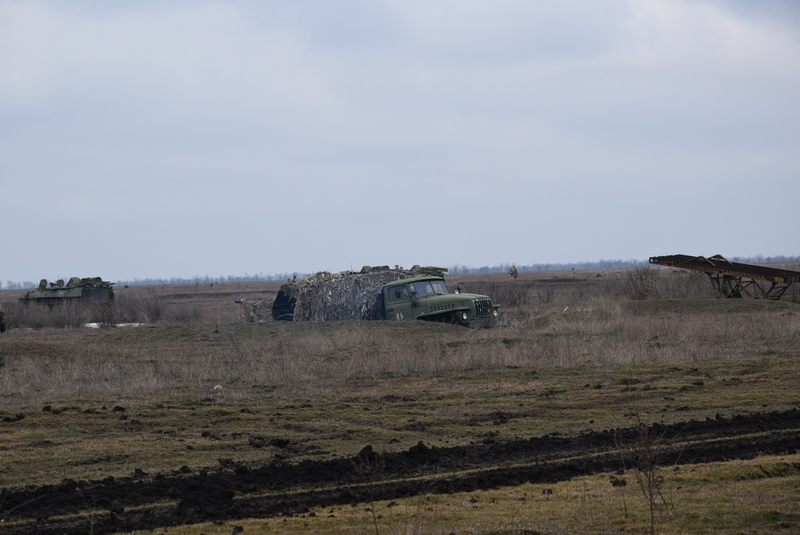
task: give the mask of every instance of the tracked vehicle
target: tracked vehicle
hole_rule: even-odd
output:
[[[45,279],[41,280],[38,288],[27,292],[25,296],[20,298],[20,302],[29,303],[45,304],[51,306],[57,303],[82,299],[112,300],[114,296],[113,287],[114,283],[103,280],[99,277],[81,278],[73,277],[65,284],[63,279],[50,283]]]

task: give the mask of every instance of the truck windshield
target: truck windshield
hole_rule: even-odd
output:
[[[423,281],[412,283],[418,296],[423,297],[431,295],[444,295],[448,294],[448,291],[444,281],[438,280],[431,281]]]

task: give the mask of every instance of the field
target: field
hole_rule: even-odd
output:
[[[793,286],[780,302],[714,298],[706,276],[659,268],[611,272],[545,273],[450,275],[447,285],[489,295],[502,306],[500,324],[491,330],[418,322],[245,323],[237,300],[274,297],[280,283],[257,283],[117,288],[114,306],[25,307],[16,301],[22,292],[0,291],[10,330],[0,336],[0,533],[161,533],[176,534],[282,533],[471,534],[598,533],[800,533],[800,291]],[[80,326],[89,321],[140,325],[91,329]]]

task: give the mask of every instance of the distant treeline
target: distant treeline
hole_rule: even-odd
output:
[[[796,262],[800,261],[800,256],[783,256],[785,255],[769,256],[757,255],[754,257],[732,257],[727,259],[733,262],[761,264],[768,263],[775,263]]]
[[[295,277],[299,279],[309,276],[311,274],[299,273],[294,273],[272,274],[267,275],[261,274],[246,274],[239,276],[221,276],[217,277],[203,276],[199,276],[188,278],[173,277],[168,279],[164,278],[150,278],[144,279],[122,280],[116,281],[116,286],[153,286],[176,285],[193,285],[198,284],[209,285],[219,283],[252,282],[286,280]],[[37,288],[39,284],[29,281],[17,282],[9,281],[4,285],[0,280],[0,289],[13,290],[22,290]]]
[[[615,269],[643,267],[648,265],[648,261],[634,260],[601,260],[594,262],[558,263],[532,264],[528,265],[507,263],[493,266],[485,266],[476,268],[464,266],[455,266],[450,268],[448,272],[452,274],[488,273],[507,272],[511,269],[512,265],[516,267],[519,272],[564,271],[570,271],[573,267],[577,270],[590,270]]]
[[[143,279],[123,280],[117,281],[117,286],[152,286],[175,285],[189,285],[200,284],[207,285],[221,283],[252,282],[282,281],[294,278],[300,279],[311,275],[303,273],[261,274],[255,274],[251,275],[246,273],[244,275],[238,276],[201,277],[183,278],[174,277],[169,279],[157,279],[153,278]]]
[[[448,268],[448,273],[455,274],[466,274],[508,272],[514,264],[519,272],[546,271],[567,271],[573,268],[577,270],[602,270],[644,267],[649,266],[649,260],[600,260],[593,262],[525,264],[503,263],[492,266],[472,267],[458,265]],[[117,286],[147,286],[211,284],[222,283],[271,281],[280,281],[295,278],[300,279],[310,276],[310,273],[295,273],[276,274],[246,274],[239,276],[221,276],[217,277],[199,276],[188,278],[157,278],[122,280],[116,282]],[[800,256],[787,256],[783,255],[771,256],[757,255],[753,257],[731,257],[727,259],[733,262],[757,264],[800,262]],[[8,281],[4,284],[0,281],[0,289],[13,290],[33,289],[39,284],[29,281],[18,282]]]
[[[508,272],[514,264],[519,272],[564,271],[571,271],[572,267],[578,270],[603,270],[645,267],[650,265],[649,260],[601,260],[594,262],[556,263],[533,264],[529,265],[508,263],[491,266],[485,266],[476,268],[463,266],[455,266],[450,268],[448,272],[452,274],[462,274]],[[727,259],[733,262],[757,264],[793,262],[800,261],[800,256],[787,256],[781,255],[769,256],[758,255],[754,257],[731,257]]]

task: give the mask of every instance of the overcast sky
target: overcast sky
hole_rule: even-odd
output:
[[[473,0],[34,1],[0,0],[0,282],[96,276],[109,280],[334,271],[380,264],[466,266],[632,259],[675,253],[709,256],[800,255],[800,3],[793,1]]]

